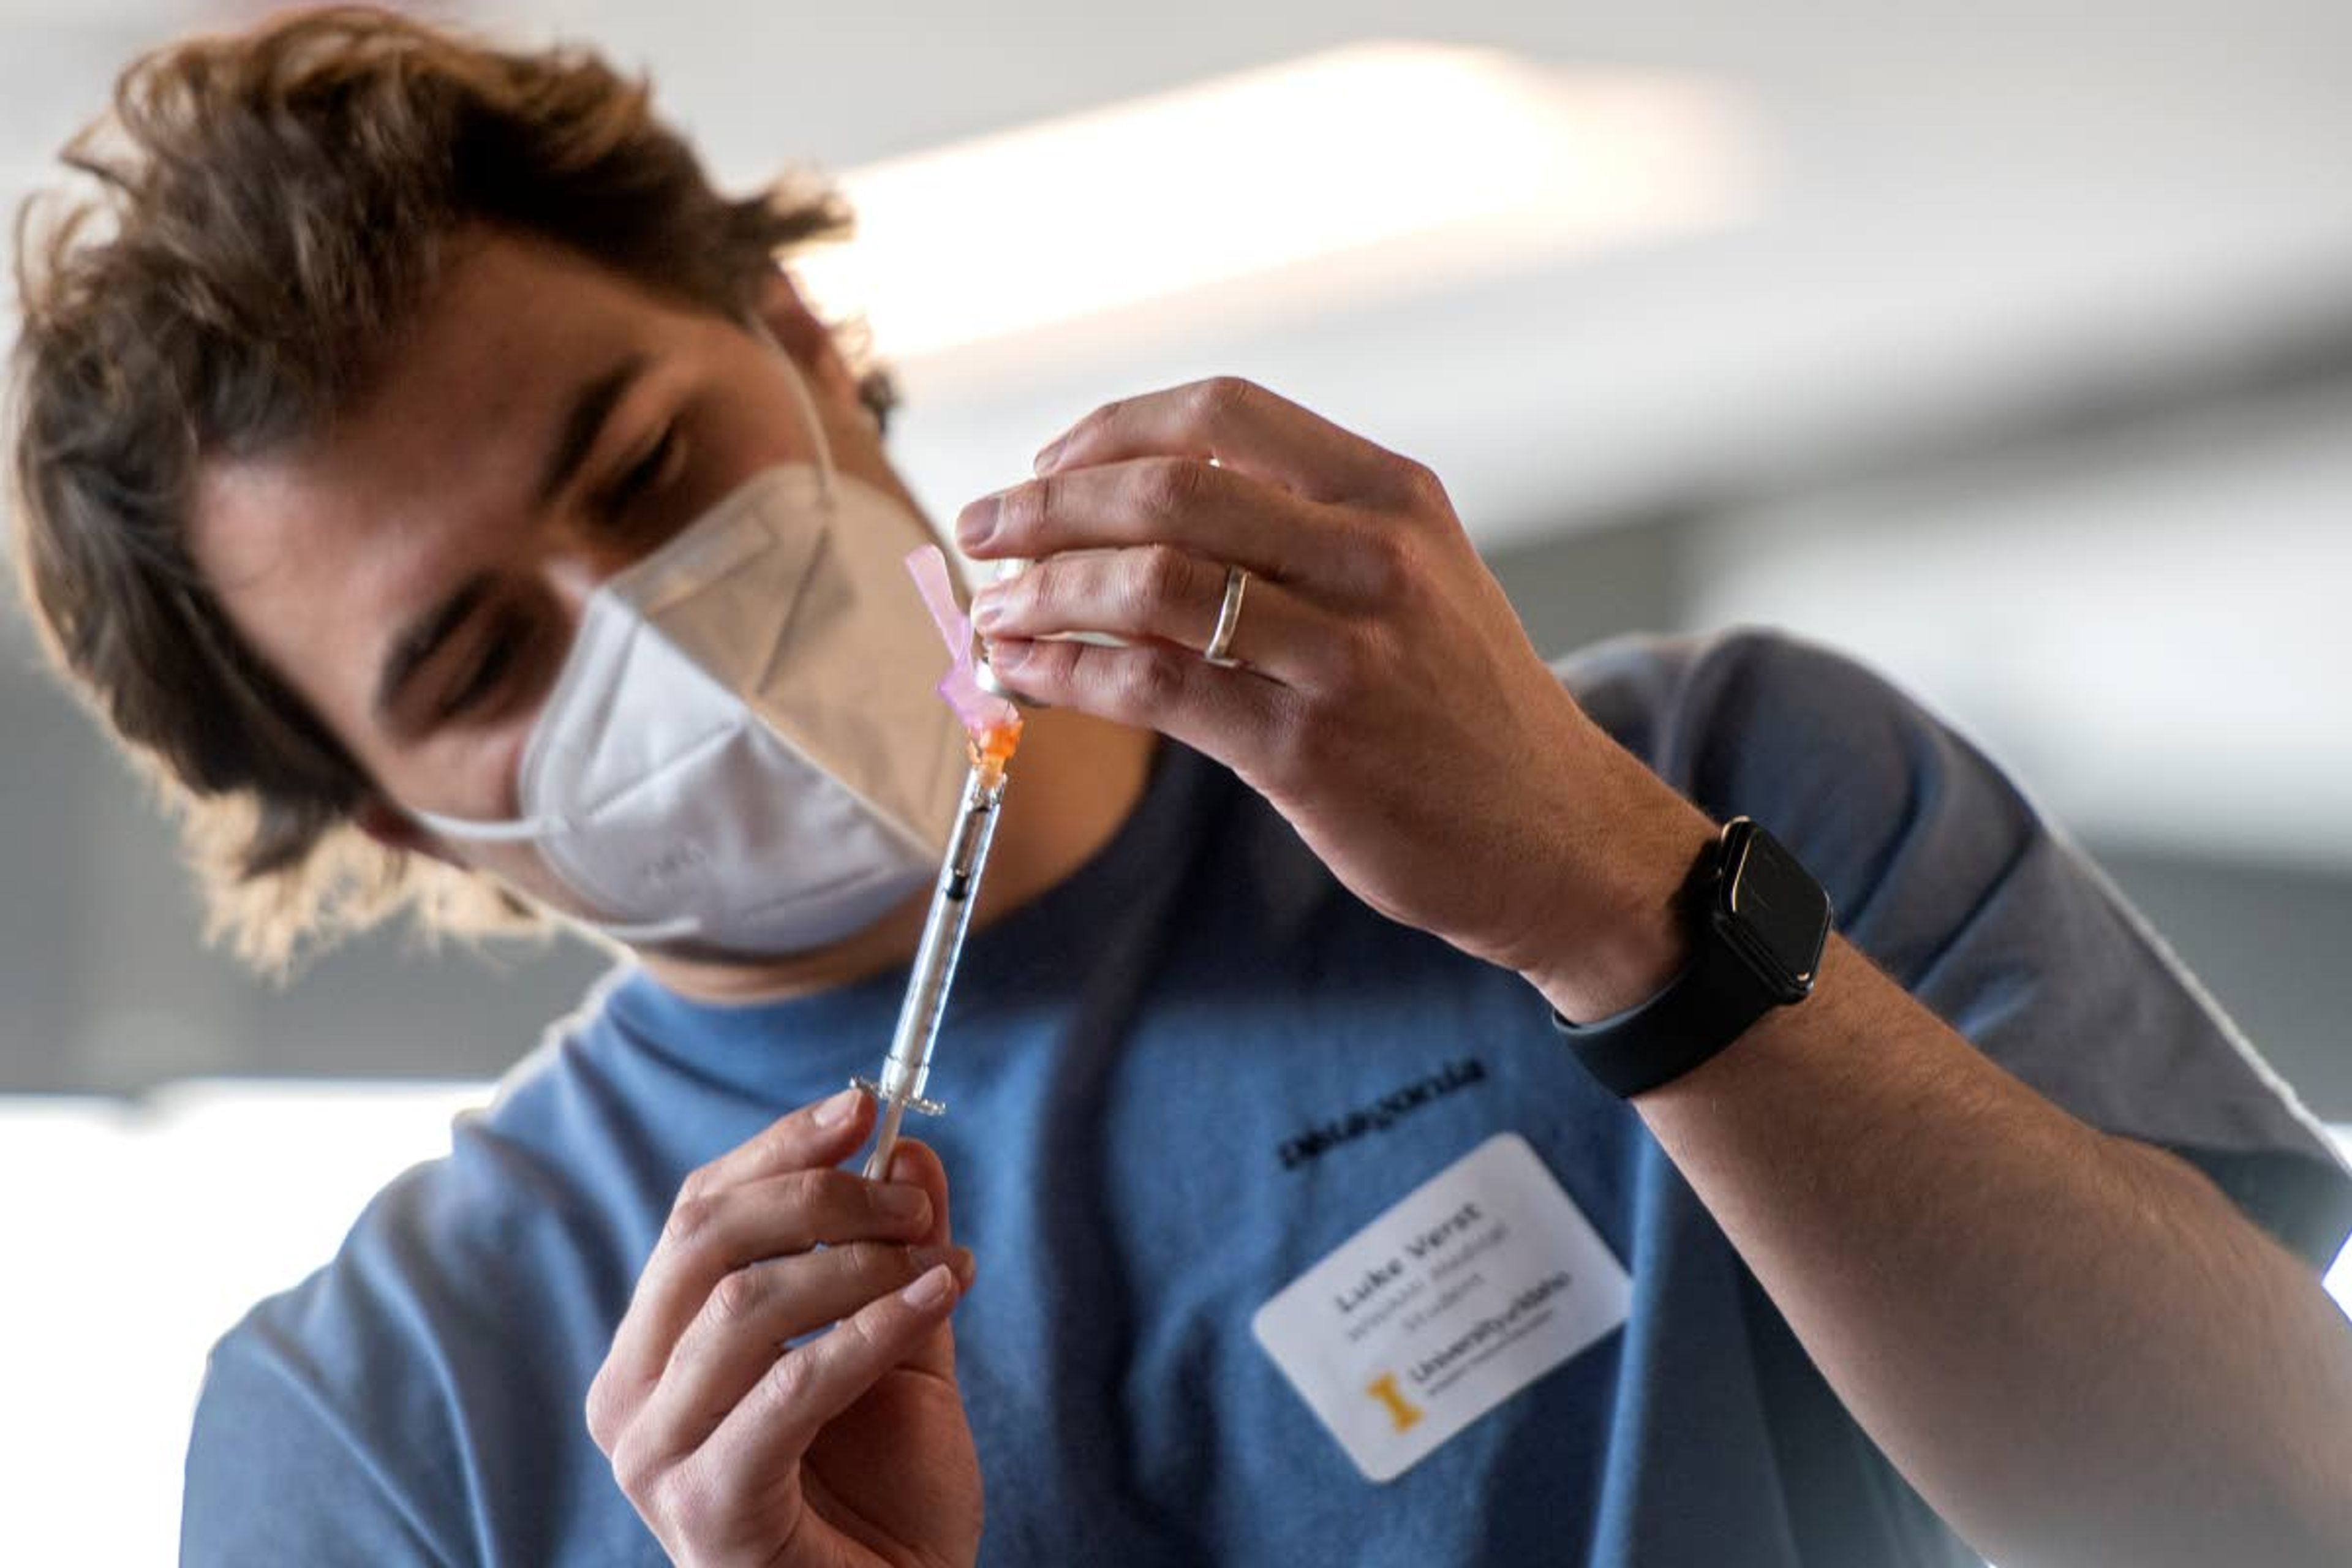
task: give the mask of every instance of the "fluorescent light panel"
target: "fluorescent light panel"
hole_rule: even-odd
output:
[[[802,280],[830,312],[865,311],[885,353],[902,362],[1194,292],[1280,279],[1315,300],[1451,282],[1510,261],[1560,255],[1731,221],[1750,206],[1756,184],[1750,135],[1734,99],[1696,79],[1662,74],[1551,68],[1491,50],[1402,43],[1369,43],[851,171],[840,181],[858,216],[856,241],[802,262]]]

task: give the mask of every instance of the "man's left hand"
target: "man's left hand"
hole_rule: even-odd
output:
[[[1570,1016],[1590,1018],[1638,1001],[1669,976],[1679,954],[1673,897],[1711,831],[1706,820],[1599,731],[1544,665],[1431,471],[1245,381],[1218,378],[1102,406],[1039,454],[1035,478],[963,509],[958,538],[973,558],[1036,557],[1036,566],[974,598],[975,622],[1004,681],[1032,699],[1158,730],[1226,763],[1276,806],[1339,879],[1375,909],[1528,976]],[[1234,566],[1250,573],[1224,668],[1203,659]],[[1078,631],[1117,634],[1127,647],[1043,639]]]

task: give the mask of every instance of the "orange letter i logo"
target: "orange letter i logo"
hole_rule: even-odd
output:
[[[1394,1431],[1401,1433],[1408,1430],[1423,1419],[1423,1412],[1405,1398],[1401,1390],[1394,1373],[1385,1373],[1366,1385],[1365,1393],[1382,1405],[1392,1421]]]

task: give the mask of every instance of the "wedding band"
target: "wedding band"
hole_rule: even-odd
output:
[[[1228,568],[1224,589],[1213,631],[1202,655],[1207,663],[1222,668],[1233,668],[1240,662],[1228,656],[1238,625],[1246,587],[1251,575],[1245,568],[1234,565]]]

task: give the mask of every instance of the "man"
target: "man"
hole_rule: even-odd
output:
[[[1622,645],[1547,670],[1428,473],[1257,387],[1216,380],[1098,409],[1040,452],[1035,479],[963,509],[956,533],[975,558],[1041,561],[973,605],[999,679],[1035,700],[951,1022],[950,1114],[875,1184],[845,1171],[874,1114],[844,1083],[887,1037],[959,761],[912,592],[884,578],[924,528],[882,452],[877,384],[861,381],[769,259],[829,226],[824,203],[723,202],[635,90],[583,56],[507,56],[361,11],[166,50],[125,79],[112,141],[85,147],[108,219],[58,226],[26,258],[16,455],[29,594],[58,658],[125,742],[178,787],[247,950],[267,956],[404,898],[546,910],[621,936],[632,955],[436,1161],[386,1191],[327,1270],[254,1312],[215,1351],[188,1462],[190,1562],[1297,1562],[1759,1563],[2010,1562],[2335,1563],[2352,1556],[2352,1337],[2314,1278],[2352,1223],[2347,1182],[2307,1119],[2091,872],[1976,752],[1866,673],[1773,637]]]

